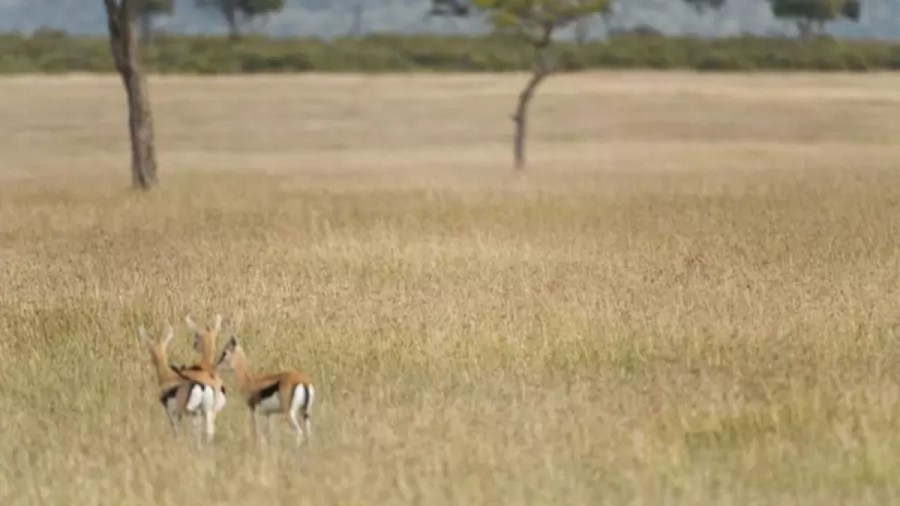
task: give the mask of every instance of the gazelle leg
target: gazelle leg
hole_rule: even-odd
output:
[[[304,432],[299,423],[296,411],[291,411],[289,415],[290,421],[296,432],[296,443],[298,447],[303,443],[304,439]]]
[[[227,403],[227,398],[223,391],[217,390],[215,393],[215,406],[214,408],[217,414],[219,412],[224,408]]]
[[[206,427],[206,442],[212,445],[215,431],[215,419],[216,415],[214,410],[208,410],[204,412]]]
[[[167,409],[166,412],[167,418],[170,425],[171,431],[172,429],[173,438],[177,439],[179,435],[178,427],[177,422],[180,421],[180,417]]]
[[[251,408],[250,412],[252,432],[256,442],[263,442],[263,435],[259,427],[258,414],[256,410]]]
[[[270,442],[277,445],[279,440],[278,427],[275,417],[270,413],[266,415],[268,437]]]
[[[201,447],[202,445],[201,423],[200,414],[195,412],[191,414],[192,428],[195,443],[197,447]]]
[[[303,419],[305,436],[307,441],[311,441],[312,436],[311,429],[311,421],[309,413],[304,411],[302,415]]]

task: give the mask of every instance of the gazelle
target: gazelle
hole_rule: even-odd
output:
[[[194,336],[193,349],[200,354],[200,362],[191,366],[178,368],[180,373],[188,373],[199,372],[207,375],[211,378],[215,393],[213,416],[217,415],[226,406],[226,391],[221,377],[216,370],[215,357],[215,339],[221,329],[222,321],[222,316],[217,313],[212,329],[208,326],[201,330],[189,315],[185,316],[185,323]]]
[[[251,413],[252,429],[255,437],[259,438],[258,415],[266,416],[267,426],[271,428],[271,415],[280,414],[287,414],[290,422],[296,431],[296,441],[299,446],[306,439],[311,439],[310,413],[315,397],[315,390],[307,376],[299,372],[291,370],[271,374],[259,375],[250,370],[249,362],[243,349],[233,335],[222,351],[217,363],[221,369],[234,371],[238,385],[246,400]],[[302,428],[299,418],[303,418]]]
[[[163,339],[154,340],[142,325],[139,329],[140,342],[148,349],[155,369],[160,390],[160,401],[165,409],[174,437],[178,436],[178,426],[185,414],[193,418],[196,429],[202,415],[206,420],[206,436],[208,441],[212,439],[214,429],[212,425],[214,402],[214,379],[201,371],[182,371],[168,364],[167,347],[174,335],[174,329],[169,325]]]

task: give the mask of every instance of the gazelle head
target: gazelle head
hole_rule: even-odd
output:
[[[235,359],[238,355],[244,353],[238,342],[236,336],[232,336],[228,342],[222,350],[216,363],[217,368],[224,370],[233,370],[235,367]]]
[[[221,329],[222,322],[222,318],[221,314],[216,314],[213,327],[206,326],[202,330],[194,321],[189,314],[185,318],[185,322],[189,330],[194,334],[193,349],[203,357],[205,363],[211,365],[215,355],[215,343],[216,337]]]
[[[171,325],[167,325],[166,334],[160,339],[153,339],[142,324],[139,328],[139,337],[141,342],[150,352],[154,360],[160,360],[165,361],[166,357],[166,350],[169,343],[174,336],[174,330]]]
[[[152,362],[156,371],[157,380],[161,387],[178,381],[176,373],[170,367],[167,356],[167,347],[174,336],[174,330],[171,325],[167,326],[166,332],[161,339],[155,339],[149,334],[145,328],[141,324],[138,334],[142,345],[149,351]]]

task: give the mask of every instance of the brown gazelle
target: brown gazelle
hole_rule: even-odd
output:
[[[220,368],[234,371],[238,385],[246,400],[251,412],[252,429],[256,438],[260,436],[257,415],[264,415],[270,428],[271,415],[285,414],[296,431],[297,445],[311,438],[310,412],[315,398],[315,389],[305,374],[295,371],[284,371],[272,374],[259,375],[251,371],[245,352],[233,335],[223,349],[217,363]],[[302,428],[299,418],[302,418]]]
[[[155,370],[160,390],[160,401],[165,409],[174,436],[178,436],[178,427],[184,415],[190,416],[194,423],[195,435],[199,438],[198,430],[201,416],[207,420],[207,441],[212,439],[211,416],[214,406],[214,379],[201,371],[181,371],[168,363],[167,347],[174,335],[174,329],[169,325],[163,339],[154,340],[142,325],[139,329],[140,340],[149,351]]]
[[[226,393],[222,378],[217,372],[215,360],[216,348],[215,339],[221,329],[222,321],[222,316],[217,313],[212,329],[208,326],[203,330],[194,322],[190,315],[185,316],[185,323],[194,336],[193,349],[200,354],[200,362],[187,367],[180,368],[180,372],[185,373],[197,371],[207,374],[212,380],[215,391],[214,415],[221,411],[226,403]]]

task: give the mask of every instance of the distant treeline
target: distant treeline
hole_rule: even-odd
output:
[[[247,37],[236,41],[221,37],[178,36],[162,35],[144,47],[145,66],[152,73],[210,74],[301,72],[370,72],[435,71],[458,72],[512,71],[528,69],[532,61],[529,47],[509,38],[497,36],[474,38],[431,36],[373,36],[362,39],[345,39],[330,41]],[[714,39],[628,34],[614,37],[608,41],[581,44],[561,43],[557,48],[558,68],[563,71],[595,69],[691,69],[711,71],[794,70],[853,71],[900,69],[900,44],[824,38],[803,41],[779,38],[745,37]],[[32,35],[0,35],[0,74],[83,72],[114,72],[108,39],[98,37],[77,37],[45,30]]]

